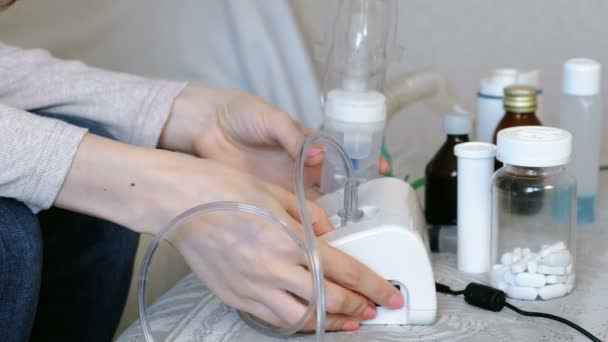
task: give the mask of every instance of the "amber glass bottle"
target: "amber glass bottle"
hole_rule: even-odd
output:
[[[497,135],[500,130],[511,127],[520,126],[538,126],[542,125],[536,115],[537,105],[537,90],[535,87],[520,85],[515,85],[504,88],[504,102],[505,114],[497,126],[493,136],[493,143],[496,144]],[[503,166],[502,164],[496,160],[495,165],[496,170]]]
[[[447,135],[447,139],[427,165],[425,172],[426,183],[425,188],[425,216],[430,228],[429,234],[430,238],[431,250],[435,252],[439,250],[438,238],[442,226],[456,226],[457,200],[457,160],[453,152],[455,145],[461,143],[470,141],[468,135],[471,130],[471,120],[469,116],[458,114],[452,114],[446,116],[443,123],[444,131]]]
[[[530,86],[517,85],[504,88],[504,101],[505,115],[499,123],[494,133],[493,141],[496,145],[497,135],[500,130],[511,127],[520,126],[538,126],[542,125],[536,115],[537,105],[537,89]],[[543,208],[537,203],[543,203],[540,200],[543,195],[541,190],[531,195],[527,186],[521,185],[527,182],[523,178],[519,184],[510,188],[512,194],[519,194],[528,196],[537,201],[523,206],[516,199],[522,196],[515,196],[511,201],[507,203],[515,213],[522,215],[532,215],[537,213]],[[499,169],[504,165],[495,158],[495,170]]]

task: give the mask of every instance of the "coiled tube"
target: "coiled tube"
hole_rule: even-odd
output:
[[[304,167],[306,152],[314,143],[322,142],[337,150],[345,164],[347,179],[343,211],[343,223],[358,220],[362,215],[357,205],[357,185],[351,160],[341,145],[331,137],[321,132],[317,132],[306,138],[297,155],[295,171],[295,181],[296,195],[299,205],[299,213],[305,234],[304,240],[297,234],[293,228],[270,212],[251,205],[237,202],[214,202],[194,207],[177,216],[161,229],[146,251],[140,272],[138,288],[138,302],[141,324],[145,339],[149,342],[154,342],[151,328],[148,317],[146,298],[146,289],[147,277],[152,259],[161,242],[164,240],[186,221],[195,216],[219,212],[237,211],[260,216],[269,222],[278,225],[292,237],[298,245],[304,248],[312,277],[314,291],[306,312],[299,321],[292,326],[287,328],[274,327],[248,313],[239,312],[242,319],[254,328],[269,336],[289,336],[301,330],[316,309],[316,338],[318,342],[324,341],[326,312],[323,269],[317,249],[315,236],[310,215],[307,210],[304,186]]]
[[[451,111],[454,106],[460,104],[459,98],[455,94],[442,74],[435,70],[430,68],[422,68],[413,71],[404,73],[396,78],[386,82],[384,89],[384,93],[387,103],[387,114],[390,119],[396,113],[410,105],[417,102],[422,101],[434,112],[441,115]]]

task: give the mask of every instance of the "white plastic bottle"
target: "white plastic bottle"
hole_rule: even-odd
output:
[[[489,272],[491,265],[492,238],[491,233],[491,203],[490,199],[491,177],[494,170],[494,158],[496,154],[496,148],[493,144],[478,142],[469,142],[455,145],[454,153],[458,159],[457,164],[457,227],[458,231],[457,254],[457,264],[459,271],[476,274]]]
[[[560,126],[573,134],[573,151],[572,160],[569,166],[570,171],[577,179],[577,223],[582,224],[592,223],[595,219],[595,201],[598,185],[599,159],[601,141],[601,125],[602,107],[600,90],[601,76],[601,65],[597,62],[590,59],[577,58],[568,60],[563,66],[562,85],[562,91],[560,107]]]

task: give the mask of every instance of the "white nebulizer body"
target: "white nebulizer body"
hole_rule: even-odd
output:
[[[316,201],[330,216],[330,223],[335,224],[336,229],[320,237],[340,250],[350,255],[393,284],[403,295],[405,304],[402,308],[393,310],[381,307],[377,307],[377,315],[374,319],[363,321],[362,324],[428,325],[435,323],[437,312],[437,301],[434,276],[430,259],[425,219],[416,193],[411,186],[400,179],[386,177],[369,181],[358,188],[358,206],[363,213],[359,221],[340,226],[340,218],[338,214],[342,203],[343,191],[325,195]]]
[[[378,167],[387,116],[385,96],[380,92],[384,86],[384,81],[387,39],[395,2],[387,0],[342,1],[334,24],[333,39],[327,61],[324,80],[324,113],[323,130],[341,143],[352,160],[356,177],[362,183],[370,179],[378,177]],[[337,155],[331,151],[327,151],[321,183],[321,190],[327,194],[344,187],[344,174],[342,164]]]

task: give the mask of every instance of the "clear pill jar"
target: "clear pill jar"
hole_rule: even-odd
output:
[[[557,128],[536,126],[522,126],[501,130],[497,135],[497,159],[505,165],[492,176],[491,198],[492,204],[492,253],[491,258],[493,265],[490,275],[492,285],[504,291],[511,298],[523,300],[547,300],[564,296],[573,290],[575,283],[575,230],[576,208],[576,183],[573,177],[567,173],[565,165],[570,161],[572,145],[572,135],[568,132]]]

